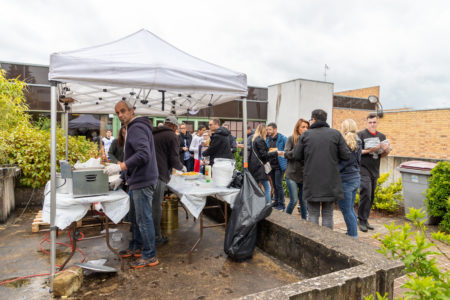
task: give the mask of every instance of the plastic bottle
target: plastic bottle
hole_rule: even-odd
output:
[[[207,182],[210,182],[211,178],[211,167],[210,165],[206,165],[205,168],[205,177]]]

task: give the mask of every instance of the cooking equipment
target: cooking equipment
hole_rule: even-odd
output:
[[[72,173],[73,197],[80,197],[101,195],[108,194],[109,188],[108,179],[108,175],[104,174],[103,169],[81,169],[77,170],[73,170]]]

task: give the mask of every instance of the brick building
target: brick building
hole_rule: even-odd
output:
[[[412,160],[424,160],[429,161],[450,160],[450,108],[444,108],[442,109],[424,109],[418,110],[406,109],[390,110],[384,111],[383,117],[379,119],[379,123],[378,130],[386,135],[390,142],[393,149],[389,156],[383,159],[380,172],[384,173],[387,172],[392,172],[391,180],[396,180],[401,176],[396,169],[402,162]],[[371,87],[366,89],[362,89],[340,92],[334,94],[333,118],[333,128],[340,129],[340,125],[344,119],[350,118],[356,121],[359,130],[365,128],[366,117],[371,112],[375,112],[375,106],[370,109],[361,107],[366,104],[368,95],[374,95],[379,96],[379,87]],[[347,107],[338,101],[339,97],[345,97],[352,105],[347,104]]]

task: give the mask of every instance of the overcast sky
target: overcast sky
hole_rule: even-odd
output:
[[[233,70],[247,73],[248,85],[265,87],[269,85],[297,78],[324,80],[324,65],[328,64],[327,81],[333,82],[335,91],[339,91],[381,85],[381,102],[385,108],[450,108],[450,1],[296,1],[254,0],[198,1],[191,0],[175,1],[164,0],[156,1],[103,1],[25,0],[15,1],[0,0],[1,16],[0,61],[22,62],[48,65],[50,53],[87,47],[115,40],[144,28],[177,47],[195,56]]]

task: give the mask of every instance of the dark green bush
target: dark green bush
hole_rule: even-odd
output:
[[[426,192],[426,197],[425,202],[427,209],[429,215],[435,217],[442,218],[442,219],[439,225],[441,229],[446,232],[450,232],[450,162],[446,161],[442,161],[437,164],[435,168],[431,172],[431,176],[429,180],[429,187]]]

